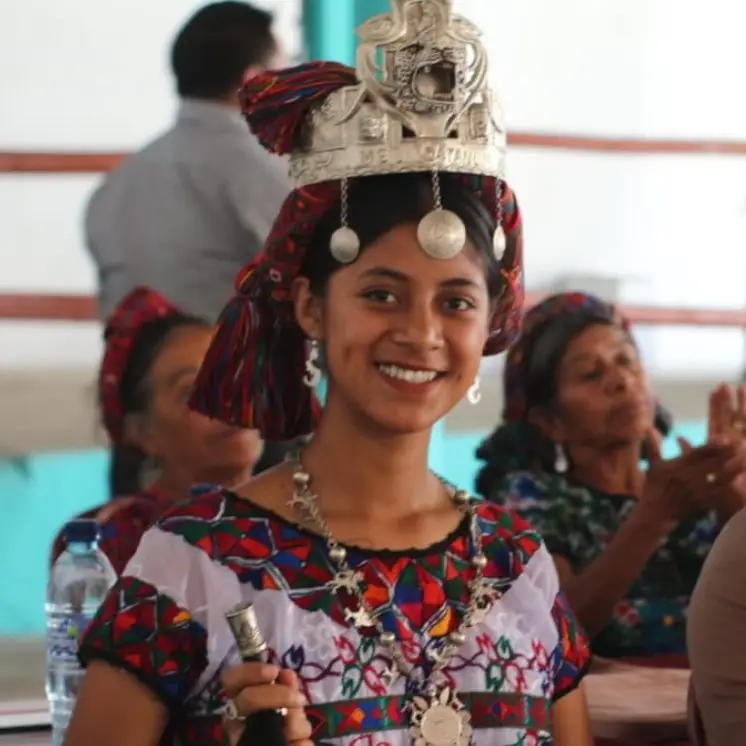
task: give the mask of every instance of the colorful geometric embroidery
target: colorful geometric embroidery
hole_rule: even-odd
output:
[[[170,511],[154,530],[153,541],[165,533],[178,536],[236,575],[242,585],[258,590],[283,591],[266,596],[281,614],[289,603],[301,626],[273,631],[282,649],[271,652],[273,662],[294,671],[309,702],[316,743],[339,743],[338,738],[372,737],[388,729],[397,734],[384,737],[394,746],[408,742],[401,697],[393,696],[381,675],[389,662],[372,638],[358,635],[344,622],[340,600],[325,587],[333,572],[322,539],[228,493],[214,490]],[[100,657],[130,670],[179,710],[163,739],[168,746],[217,746],[222,743],[222,713],[225,703],[219,682],[223,658],[208,661],[208,651],[218,648],[202,626],[167,595],[145,582],[125,576],[115,586],[82,641],[81,658],[85,661]],[[537,745],[547,743],[551,700],[570,690],[583,674],[589,657],[587,642],[560,595],[551,611],[559,637],[550,639],[554,649],[522,633],[486,626],[443,671],[449,683],[460,689],[475,729],[474,743]],[[428,657],[423,653],[457,625],[467,598],[466,585],[471,574],[469,535],[464,522],[450,537],[425,552],[410,556],[402,552],[369,552],[349,547],[349,563],[364,574],[368,603],[380,610],[386,627],[397,633],[405,659],[421,674]],[[484,573],[499,591],[508,592],[542,545],[536,533],[519,516],[491,503],[480,503],[477,508],[488,563]],[[318,616],[306,612],[319,612],[341,623],[343,628],[326,626]],[[209,596],[193,603],[209,603]]]
[[[683,653],[686,649],[686,613],[691,595],[705,559],[722,526],[713,512],[683,520],[651,556],[616,608],[609,622],[593,641],[593,652],[604,657],[633,657],[669,653]],[[638,502],[633,496],[610,494],[572,483],[558,475],[548,477],[522,471],[509,474],[500,485],[497,497],[505,507],[519,512],[541,535],[549,551],[568,560],[575,571],[579,572],[600,556]]]
[[[131,577],[123,577],[114,586],[91,624],[81,638],[79,656],[83,665],[96,658],[115,659],[125,668],[145,680],[170,704],[183,702],[207,665],[207,636],[203,627],[192,619],[191,615],[154,587]]]
[[[552,608],[552,616],[559,632],[559,640],[552,663],[554,672],[554,690],[553,699],[556,700],[574,689],[586,671],[591,661],[590,643],[584,632],[580,628],[575,616],[571,612],[564,594],[559,593]]]
[[[313,729],[313,739],[325,739],[385,731],[408,729],[409,723],[405,708],[406,698],[399,696],[383,696],[308,706],[306,712]],[[471,715],[470,724],[476,729],[509,728],[533,731],[537,734],[550,731],[550,703],[542,697],[523,696],[515,693],[496,694],[488,693],[460,694],[460,699]]]
[[[233,571],[241,583],[260,589],[283,590],[301,608],[308,611],[321,611],[346,627],[345,605],[326,588],[335,573],[324,543],[295,526],[266,513],[249,502],[222,491],[215,492],[176,509],[158,524],[161,530],[178,535]],[[467,532],[461,531],[426,556],[407,557],[395,552],[370,552],[349,548],[348,563],[363,574],[366,599],[373,609],[385,609],[382,619],[385,628],[395,633],[400,641],[412,640],[419,632],[440,638],[456,628],[468,602],[468,583],[474,571],[470,561],[472,550]],[[520,574],[541,543],[538,535],[518,515],[489,504],[479,506],[479,517],[488,563],[483,573],[503,594]]]

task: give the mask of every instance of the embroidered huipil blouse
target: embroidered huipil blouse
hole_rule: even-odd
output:
[[[182,746],[218,746],[222,740],[222,714],[225,704],[219,680],[222,669],[240,662],[224,613],[243,601],[253,603],[274,663],[295,672],[309,704],[306,711],[314,729],[313,741],[324,746],[411,746],[405,709],[405,680],[401,677],[388,687],[382,675],[390,663],[373,636],[365,636],[347,624],[341,600],[326,587],[335,574],[323,539],[229,492],[217,490],[172,510],[144,535],[139,548],[82,639],[80,652],[83,663],[100,658],[135,675],[171,708],[171,721],[163,743]],[[476,507],[488,563],[483,573],[502,594],[481,623],[467,630],[466,641],[443,672],[470,712],[474,746],[535,746],[550,744],[550,710],[552,703],[576,687],[589,665],[589,645],[561,595],[553,562],[537,534],[518,515],[485,501]],[[450,536],[425,550],[372,552],[348,546],[348,564],[363,573],[367,603],[380,612],[384,626],[396,634],[408,663],[420,668],[427,659],[422,650],[457,627],[466,606],[473,552],[467,516]]]

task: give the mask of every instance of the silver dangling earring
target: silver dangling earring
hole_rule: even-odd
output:
[[[311,388],[317,387],[321,381],[322,377],[322,372],[318,363],[320,355],[320,346],[318,340],[311,340],[305,365],[305,372],[303,380],[304,384]]]
[[[470,404],[475,405],[480,402],[482,397],[480,389],[480,380],[478,376],[474,380],[472,386],[468,389],[467,394],[467,399]]]
[[[555,465],[554,463],[555,472],[559,474],[563,474],[567,472],[569,465],[565,450],[560,443],[556,443],[555,446]]]

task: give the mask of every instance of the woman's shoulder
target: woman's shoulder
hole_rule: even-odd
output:
[[[198,485],[193,488],[190,499],[175,506],[163,514],[154,526],[153,536],[168,537],[169,542],[176,538],[222,564],[231,556],[238,554],[248,557],[267,556],[278,544],[283,534],[289,532],[290,524],[286,519],[266,506],[266,500],[260,503],[249,497],[218,485]]]
[[[476,512],[480,529],[484,537],[488,551],[500,553],[507,546],[513,554],[525,564],[543,547],[541,536],[519,512],[507,506],[494,503],[484,500],[478,500],[476,508]]]

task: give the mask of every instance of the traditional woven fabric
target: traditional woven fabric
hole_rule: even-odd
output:
[[[523,421],[527,417],[525,385],[527,374],[525,368],[537,336],[537,332],[546,328],[553,320],[563,316],[587,314],[591,313],[606,317],[625,331],[629,331],[629,321],[612,305],[592,295],[578,292],[555,294],[545,299],[525,313],[521,337],[512,346],[507,355],[503,376],[504,380],[505,406],[504,421],[509,424]]]
[[[129,361],[133,346],[142,327],[150,322],[169,316],[178,314],[181,312],[162,296],[149,288],[140,287],[135,289],[122,300],[107,323],[104,336],[106,346],[100,369],[98,385],[103,422],[112,442],[119,442],[122,436],[124,413],[121,397],[121,381]]]
[[[239,273],[236,283],[237,295],[224,310],[212,344],[197,380],[191,406],[204,414],[237,425],[259,429],[269,440],[289,440],[312,433],[319,409],[311,391],[301,383],[305,364],[305,337],[294,320],[290,298],[291,282],[298,276],[307,248],[320,218],[340,203],[340,182],[324,182],[293,191],[286,200],[267,239],[262,255]],[[355,82],[354,71],[336,63],[313,62],[279,73],[270,72],[251,79],[242,93],[243,110],[249,126],[266,147],[280,155],[291,151],[302,139],[305,116],[333,90]],[[524,298],[521,215],[513,192],[506,184],[497,185],[494,178],[463,175],[464,182],[479,196],[492,216],[498,214],[498,191],[501,220],[508,241],[500,271],[503,287],[484,354],[498,354],[510,345],[519,332]],[[350,184],[351,193],[355,187],[354,179]]]
[[[223,613],[240,602],[251,601],[269,645],[272,662],[295,672],[309,704],[307,712],[314,729],[313,742],[337,746],[352,746],[369,734],[392,746],[409,746],[411,739],[401,709],[406,691],[403,679],[389,687],[382,676],[390,662],[373,637],[360,634],[343,619],[354,599],[334,596],[325,584],[334,576],[323,539],[229,492],[218,489],[174,509],[146,534],[137,552],[80,643],[83,662],[101,658],[132,672],[177,712],[164,742],[170,746],[217,746],[221,743],[224,702],[219,687],[221,670],[240,661]],[[589,661],[588,644],[561,595],[551,558],[535,532],[513,512],[482,502],[477,507],[488,562],[483,575],[503,594],[483,622],[467,632],[467,640],[443,674],[457,687],[472,716],[473,746],[538,746],[550,742],[549,712],[553,701],[572,690],[584,675]],[[403,654],[418,674],[428,673],[428,650],[441,645],[461,620],[473,571],[468,520],[431,548],[416,551],[370,551],[348,546],[349,564],[364,575],[366,599],[401,643]],[[190,568],[190,583],[184,583],[184,567]]]
[[[174,504],[173,500],[160,489],[150,488],[136,495],[116,498],[103,505],[98,506],[77,516],[80,519],[96,520],[101,525],[101,537],[99,547],[109,560],[117,574],[121,575],[125,567],[134,554],[144,533]],[[64,534],[59,533],[53,543],[50,560],[50,565],[54,564],[65,548]]]
[[[606,657],[642,657],[686,652],[686,616],[692,593],[704,563],[722,527],[717,515],[711,512],[682,521],[657,548],[614,609],[604,627],[593,641],[594,653]],[[507,475],[495,496],[505,507],[517,511],[540,533],[550,552],[566,559],[577,573],[581,572],[603,554],[637,504],[636,497],[608,493],[571,482],[560,477],[522,471]]]

